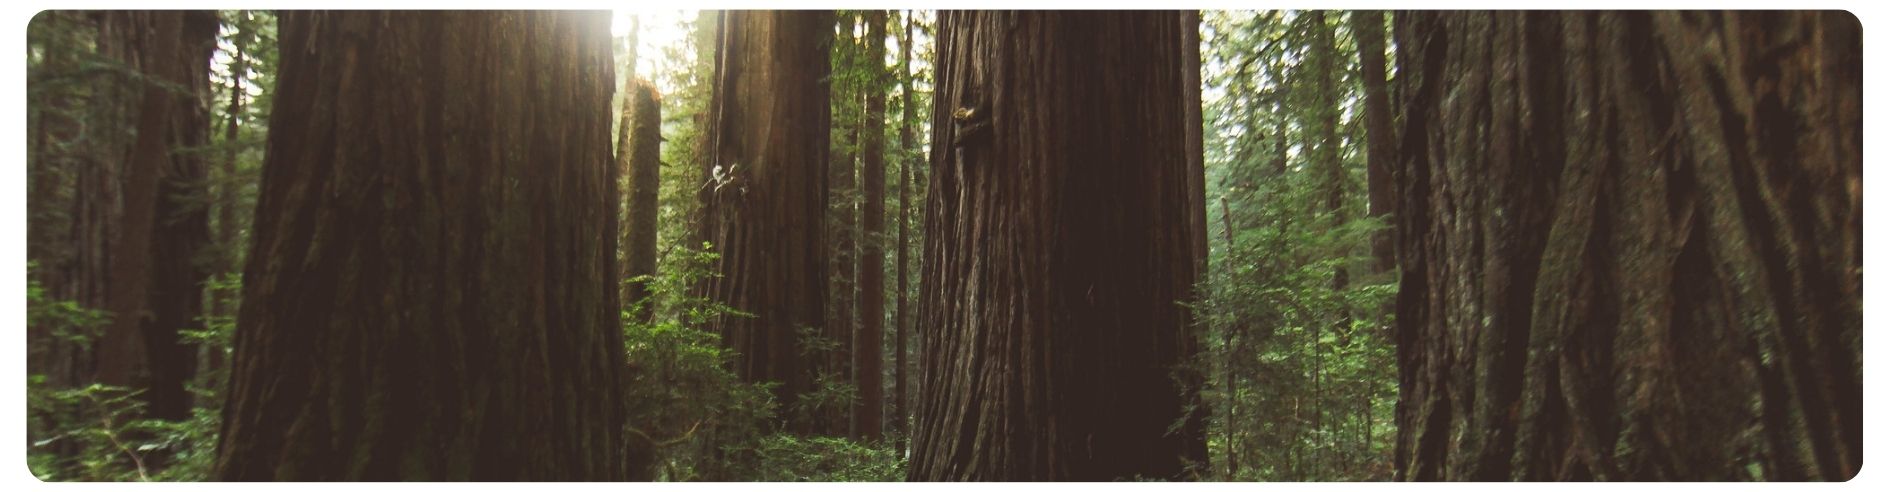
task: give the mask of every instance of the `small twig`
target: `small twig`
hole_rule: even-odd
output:
[[[136,468],[140,481],[150,481],[142,458],[119,440],[113,426],[114,425],[110,414],[109,413],[101,417],[105,428],[106,435],[109,441],[122,452],[131,458]]]
[[[682,443],[690,439],[694,433],[704,421],[698,420],[683,434],[675,438],[654,444],[654,447],[661,448],[667,447]]]

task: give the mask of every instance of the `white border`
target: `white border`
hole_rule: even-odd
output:
[[[54,2],[40,1],[7,4],[1,47],[13,62],[0,64],[6,118],[0,119],[5,189],[0,215],[4,220],[5,239],[0,241],[0,257],[14,258],[0,268],[13,280],[0,282],[0,302],[17,335],[0,336],[0,349],[15,370],[0,379],[0,426],[13,445],[0,445],[0,484],[17,485],[29,490],[184,490],[188,489],[249,490],[259,485],[211,483],[159,484],[40,483],[25,467],[24,426],[24,293],[26,153],[24,48],[26,23],[41,9],[257,8],[428,9],[540,9],[913,8],[917,9],[968,8],[1161,9],[1185,8],[1222,9],[1323,8],[1334,9],[1655,9],[1842,9],[1852,11],[1864,25],[1865,189],[1865,327],[1877,326],[1889,320],[1879,301],[1892,301],[1870,267],[1875,245],[1883,245],[1888,217],[1871,196],[1877,146],[1889,141],[1882,125],[1885,107],[1876,96],[1889,56],[1874,27],[1883,24],[1883,5],[1864,1],[1636,1],[1606,0],[1534,3],[1482,0],[1414,1],[1366,0],[1336,1],[1232,1],[1014,0],[773,2],[753,0],[655,2],[583,0],[494,1],[334,0],[314,3],[265,0],[239,2],[160,2],[123,0]],[[1510,483],[1440,483],[1418,484],[1351,483],[1043,484],[762,484],[769,489],[798,491],[974,488],[999,491],[1188,490],[1247,491],[1266,490],[1464,490],[1493,490],[1520,487]],[[1522,487],[1555,489],[1607,487],[1624,491],[1670,489],[1697,490],[1811,488],[1882,489],[1892,482],[1872,464],[1888,441],[1885,429],[1869,417],[1865,423],[1867,466],[1848,484],[1733,484],[1711,483],[1655,484],[1526,484]],[[431,490],[458,492],[493,490],[544,489],[544,484],[365,484],[347,484],[349,490]],[[654,488],[669,490],[748,490],[756,484],[612,484],[552,484],[561,489],[612,490]],[[1879,397],[1889,384],[1875,377],[1872,357],[1865,357],[1865,404],[1867,416],[1886,409]],[[328,490],[327,484],[264,484],[270,490]],[[1866,354],[1886,354],[1881,337],[1866,336]]]

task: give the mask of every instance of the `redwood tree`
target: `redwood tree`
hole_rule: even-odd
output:
[[[859,162],[858,157],[864,111],[865,91],[855,73],[863,55],[861,45],[854,33],[860,19],[857,11],[835,16],[834,39],[831,50],[830,91],[836,95],[830,102],[832,144],[828,169],[829,189],[828,234],[830,282],[827,328],[822,335],[830,344],[824,354],[827,360],[820,371],[834,383],[851,384],[854,361],[851,348],[856,331],[859,241]],[[850,435],[854,423],[851,405],[842,404],[820,407],[823,434]]]
[[[1401,389],[1396,470],[1407,480],[1846,480],[1859,471],[1862,456],[1860,180],[1861,163],[1861,25],[1844,12],[1401,12],[1395,22],[1400,97],[1397,338]]]
[[[920,310],[923,346],[910,478],[920,480],[1107,480],[1137,477],[1182,479],[1206,454],[1203,438],[1187,424],[1189,399],[1173,376],[1190,354],[1186,301],[1195,280],[1189,209],[1180,15],[1170,12],[1043,12],[957,11],[940,13],[932,165]]]
[[[715,82],[709,116],[708,159],[711,181],[703,186],[704,236],[720,255],[715,267],[720,274],[703,285],[706,296],[749,315],[724,315],[710,322],[709,329],[722,335],[724,344],[735,351],[735,373],[745,381],[781,383],[773,389],[783,412],[795,408],[799,397],[813,388],[813,372],[819,365],[801,348],[799,332],[821,333],[826,327],[828,274],[824,242],[829,132],[828,49],[834,32],[833,13],[819,11],[723,11],[718,19]],[[787,427],[794,432],[813,432],[814,422],[794,418]]]
[[[189,416],[191,396],[184,387],[196,368],[195,348],[181,341],[179,331],[191,328],[201,315],[201,286],[206,274],[195,256],[208,239],[207,209],[197,196],[204,182],[205,164],[200,154],[190,150],[207,144],[209,126],[204,99],[208,97],[209,61],[217,26],[215,15],[207,11],[116,11],[101,14],[101,51],[143,74],[133,85],[141,95],[124,123],[136,129],[128,147],[106,147],[123,152],[119,192],[120,208],[114,233],[108,233],[110,263],[106,304],[114,316],[98,344],[96,382],[142,390],[148,416],[178,421]],[[116,103],[107,95],[102,104]]]
[[[1362,81],[1367,165],[1368,215],[1391,224],[1394,201],[1394,171],[1396,150],[1392,110],[1388,91],[1385,49],[1385,20],[1383,12],[1369,10],[1352,12],[1349,16],[1358,49],[1360,77]],[[1374,259],[1370,271],[1376,274],[1395,269],[1394,234],[1392,227],[1373,234],[1371,249]]]
[[[609,480],[623,478],[622,335],[618,321],[617,262],[610,240],[617,226],[609,118],[613,80],[608,15],[595,12],[289,12],[280,18],[281,57],[252,243],[247,265],[215,475],[224,480]]]
[[[855,384],[860,396],[854,408],[855,436],[874,441],[881,436],[883,410],[882,345],[884,306],[884,253],[886,165],[885,138],[886,96],[880,91],[885,84],[884,67],[887,18],[884,10],[870,10],[865,15],[867,26],[865,69],[868,76],[862,136],[862,169],[861,243],[859,270],[859,325],[853,344]]]
[[[899,152],[900,177],[899,206],[896,229],[896,277],[894,322],[895,338],[893,347],[895,351],[894,392],[892,407],[894,426],[899,437],[897,448],[904,451],[910,439],[908,408],[909,365],[908,354],[910,324],[908,315],[909,281],[909,223],[911,215],[911,197],[914,180],[912,167],[916,164],[917,148],[913,127],[915,120],[911,66],[914,22],[914,11],[904,11],[900,61],[901,115],[898,127],[900,143]]]
[[[624,308],[634,309],[649,297],[650,292],[644,281],[631,280],[656,273],[657,247],[657,218],[659,175],[661,110],[660,97],[654,85],[648,80],[637,78],[626,83],[625,98],[619,144],[618,164],[621,171],[627,174],[626,222],[621,233],[624,264],[622,279],[629,281],[625,287]],[[648,321],[653,315],[653,306],[644,306],[633,314],[637,319]]]
[[[151,273],[147,304],[151,315],[141,326],[147,362],[147,413],[157,419],[182,420],[190,417],[193,399],[185,384],[194,379],[198,364],[198,347],[182,338],[182,331],[200,329],[204,303],[204,285],[212,269],[199,254],[210,245],[209,215],[207,186],[208,162],[201,149],[209,144],[211,86],[208,78],[219,22],[210,10],[158,13],[182,16],[179,51],[171,55],[184,84],[169,92],[175,103],[166,134],[169,150],[164,153],[152,220]]]

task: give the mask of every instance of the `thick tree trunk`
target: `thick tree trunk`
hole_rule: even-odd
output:
[[[1206,453],[1202,436],[1168,431],[1189,414],[1186,395],[1171,376],[1190,355],[1185,301],[1194,282],[1184,125],[1180,19],[1176,12],[941,12],[932,181],[929,203],[921,311],[925,342],[910,479],[922,480],[1106,480],[1137,477],[1187,479],[1189,462],[1200,463]]]
[[[1202,105],[1200,10],[1183,10],[1180,21],[1183,100],[1183,130],[1185,151],[1184,155],[1188,163],[1186,194],[1188,199],[1189,233],[1194,260],[1189,301],[1197,299],[1195,279],[1201,279],[1206,273],[1208,254]],[[1193,365],[1184,365],[1177,376],[1182,382],[1184,395],[1192,412],[1180,430],[1181,434],[1204,442],[1200,455],[1190,458],[1206,471],[1209,464],[1206,445],[1209,408],[1202,400],[1201,393],[1207,382],[1207,374]],[[1196,355],[1202,342],[1203,330],[1197,327],[1193,311],[1186,310],[1184,353]]]
[[[1401,116],[1399,234],[1401,273],[1397,332],[1401,387],[1397,467],[1408,480],[1623,480],[1848,479],[1861,464],[1860,33],[1858,21],[1841,12],[1602,12],[1464,13],[1410,12],[1396,18]]]
[[[886,28],[886,13],[881,10],[869,10],[864,17],[868,24],[866,59],[870,82],[865,94],[865,119],[862,126],[863,140],[861,231],[862,237],[859,268],[859,325],[853,344],[855,384],[860,396],[854,409],[854,436],[864,440],[879,440],[882,430],[884,403],[882,381],[882,345],[884,306],[884,250],[883,243],[885,215],[885,97],[883,93]]]
[[[1394,206],[1394,175],[1396,144],[1388,90],[1385,51],[1385,20],[1382,12],[1367,10],[1349,13],[1359,52],[1360,74],[1363,84],[1363,104],[1366,133],[1367,179],[1369,207],[1368,216],[1391,223]],[[1394,230],[1389,227],[1374,234],[1371,241],[1371,249],[1374,260],[1369,270],[1374,274],[1392,271],[1395,267]]]
[[[223,480],[609,480],[623,479],[622,350],[614,249],[617,199],[610,144],[611,54],[607,15],[595,12],[293,12],[281,16],[282,56],[251,251],[248,259],[216,474]]]
[[[798,330],[822,333],[827,325],[828,278],[824,215],[828,191],[827,158],[829,140],[828,53],[834,26],[832,13],[816,11],[724,11],[719,19],[716,82],[711,108],[709,159],[713,181],[706,188],[705,231],[720,255],[716,268],[721,275],[706,282],[706,296],[753,316],[722,316],[709,324],[736,353],[736,372],[744,381],[781,383],[773,390],[784,415],[812,388],[817,363],[804,354],[798,342]],[[815,430],[814,421],[789,421],[789,430],[806,434]]]
[[[647,322],[652,319],[654,306],[641,306],[651,296],[646,282],[633,279],[656,274],[657,246],[657,217],[661,128],[661,106],[656,87],[648,80],[638,79],[629,85],[624,106],[627,138],[620,139],[619,168],[628,175],[627,222],[622,234],[625,263],[621,278],[630,282],[625,285],[624,308],[634,310],[634,319]]]

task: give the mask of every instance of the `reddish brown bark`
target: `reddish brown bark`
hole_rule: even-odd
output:
[[[623,348],[614,249],[617,197],[610,145],[611,55],[608,15],[597,12],[289,12],[280,17],[282,56],[240,313],[216,470],[222,480],[616,480],[624,478]]]
[[[884,272],[885,191],[886,183],[885,136],[886,98],[881,88],[885,85],[884,63],[887,19],[885,11],[871,10],[864,15],[867,24],[866,57],[869,86],[865,94],[865,117],[862,128],[863,140],[861,230],[862,237],[859,263],[860,324],[854,338],[854,382],[860,394],[854,409],[854,436],[867,440],[878,440],[882,434],[884,404],[882,348],[885,309]]]
[[[1860,36],[1858,21],[1839,12],[1401,12],[1395,22],[1401,99],[1399,240],[1401,271],[1397,332],[1401,387],[1397,465],[1401,478],[1412,480],[1845,480],[1859,470],[1861,441],[1859,230]]]
[[[209,144],[211,88],[208,77],[219,21],[211,11],[182,12],[181,48],[173,60],[183,77],[182,92],[170,92],[175,101],[167,134],[170,147],[160,181],[154,215],[151,281],[148,304],[152,317],[141,326],[147,363],[147,414],[159,419],[182,420],[191,416],[192,395],[185,386],[196,377],[199,347],[184,340],[180,332],[202,328],[203,288],[211,270],[199,255],[210,244],[207,183],[208,163],[202,150]]]
[[[195,197],[203,185],[206,164],[195,150],[207,144],[208,120],[202,99],[208,97],[209,60],[217,24],[214,15],[207,11],[106,12],[102,19],[114,35],[102,36],[102,42],[119,47],[118,58],[143,73],[142,96],[137,110],[136,137],[124,158],[123,213],[118,218],[117,239],[111,246],[111,280],[107,300],[114,317],[98,343],[96,382],[143,390],[147,416],[178,421],[189,416],[191,398],[184,385],[195,373],[195,348],[181,342],[178,331],[194,327],[200,314],[204,270],[197,264],[197,251],[208,241],[207,210]]]
[[[177,96],[159,83],[145,83],[137,112],[136,139],[125,159],[122,194],[125,211],[119,216],[118,239],[111,247],[111,280],[107,302],[114,317],[98,344],[96,381],[108,385],[132,387],[143,367],[145,354],[142,326],[150,316],[148,312],[152,265],[151,251],[160,183],[169,162],[170,147],[168,140],[171,113],[177,105]],[[184,22],[180,13],[107,12],[105,22],[126,35],[126,41],[142,48],[129,57],[156,82],[184,85],[188,83],[184,67],[165,62],[178,61]]]
[[[1200,12],[1195,10],[1183,10],[1182,15],[1182,76],[1186,97],[1183,103],[1184,116],[1185,154],[1189,164],[1188,185],[1190,216],[1191,239],[1197,261],[1195,268],[1198,277],[1202,276],[1206,269],[1208,257],[1207,227],[1204,171],[1201,63]]]
[[[1187,463],[1200,463],[1206,452],[1201,435],[1169,430],[1188,416],[1186,396],[1172,375],[1190,355],[1187,313],[1182,307],[1194,282],[1184,125],[1180,16],[1175,12],[941,12],[932,163],[920,313],[924,345],[910,479],[922,480],[1110,480],[1136,477],[1190,479]]]
[[[827,85],[828,49],[834,26],[832,13],[815,11],[724,11],[719,18],[715,86],[711,104],[708,159],[713,181],[704,187],[706,237],[720,254],[716,267],[720,275],[704,285],[705,296],[753,316],[722,316],[709,325],[736,354],[735,373],[746,382],[779,382],[774,391],[781,409],[794,408],[800,396],[811,390],[816,362],[799,347],[797,331],[827,329],[828,269],[825,251],[829,106]],[[796,420],[786,426],[793,432],[814,432],[815,422]]]

